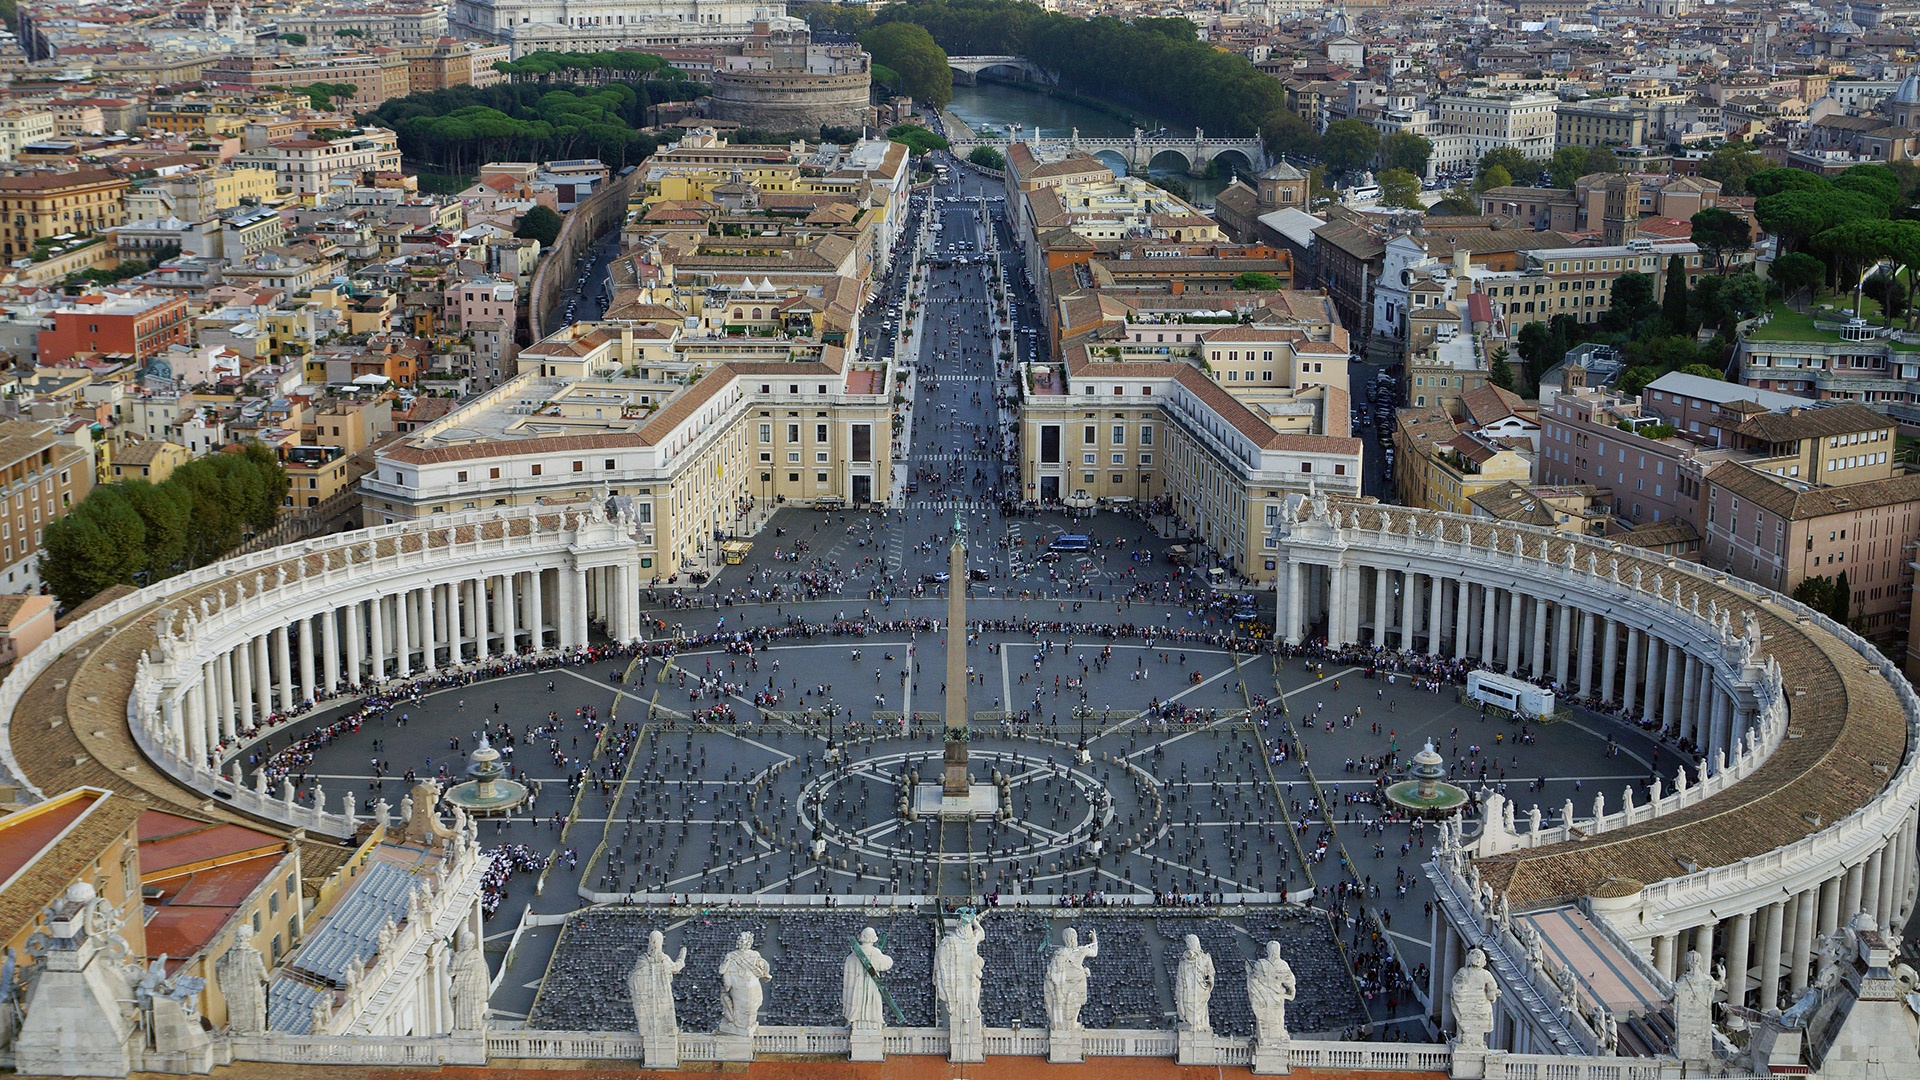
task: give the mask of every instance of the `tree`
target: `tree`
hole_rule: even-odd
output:
[[[299,47],[307,45],[309,40],[306,34],[299,33],[285,33],[280,35],[280,39],[295,47]]]
[[[1652,312],[1656,304],[1653,277],[1630,270],[1619,275],[1613,283],[1608,318],[1616,325],[1632,326]]]
[[[1678,369],[1679,373],[1706,379],[1725,381],[1725,376],[1721,371],[1705,364],[1698,363],[1686,364]]]
[[[1455,183],[1438,201],[1428,208],[1429,215],[1460,215],[1471,216],[1480,214],[1480,207],[1475,188],[1467,182],[1463,180]]]
[[[121,484],[122,494],[141,520],[143,528],[143,568],[150,581],[166,577],[178,570],[186,557],[191,508],[191,501],[184,490],[176,486],[152,484],[143,479],[132,479]]]
[[[1382,141],[1379,156],[1382,169],[1403,169],[1417,177],[1425,176],[1433,149],[1432,142],[1423,136],[1406,131],[1396,131],[1386,136]]]
[[[1791,595],[1793,599],[1844,626],[1850,617],[1851,589],[1846,570],[1842,571],[1837,579],[1822,575],[1807,578],[1794,587]]]
[[[1710,263],[1717,268],[1721,266],[1724,253],[1731,251],[1744,251],[1751,245],[1750,228],[1744,220],[1729,212],[1718,208],[1708,208],[1697,212],[1690,220],[1692,230],[1691,239],[1708,255]]]
[[[1474,192],[1481,193],[1513,184],[1513,177],[1504,166],[1496,164],[1482,170],[1473,185]]]
[[[1007,162],[1001,152],[991,146],[981,145],[976,147],[968,154],[968,160],[972,163],[981,167],[994,170],[1004,170]]]
[[[887,136],[891,141],[902,143],[907,146],[913,156],[922,156],[936,150],[947,149],[950,144],[946,138],[923,126],[903,123],[888,129]]]
[[[1360,120],[1342,120],[1329,125],[1320,142],[1320,156],[1327,166],[1338,174],[1352,173],[1363,169],[1374,160],[1380,149],[1380,134],[1377,128]]]
[[[1294,155],[1315,157],[1319,155],[1320,136],[1308,120],[1289,110],[1284,109],[1266,119],[1261,128],[1262,137],[1270,153],[1276,156]]]
[[[1747,193],[1747,178],[1768,168],[1769,164],[1765,158],[1743,143],[1729,143],[1718,148],[1699,166],[1699,175],[1707,179],[1719,181],[1723,196],[1739,196]]]
[[[1519,149],[1512,147],[1498,147],[1485,153],[1478,162],[1479,171],[1483,175],[1489,170],[1496,167],[1503,169],[1509,178],[1505,183],[1510,184],[1518,182],[1530,186],[1533,179],[1539,172],[1539,165],[1529,160]],[[1517,181],[1513,178],[1523,178]]]
[[[551,249],[556,241],[561,230],[562,220],[557,212],[543,205],[536,205],[523,215],[514,232],[515,237],[539,241],[543,249]]]
[[[1382,193],[1381,202],[1387,207],[1422,210],[1423,206],[1419,198],[1421,187],[1419,179],[1412,173],[1404,169],[1395,168],[1379,173],[1378,182]]]
[[[1276,291],[1282,288],[1283,284],[1281,280],[1273,275],[1261,272],[1248,271],[1238,274],[1232,279],[1231,286],[1235,291]]]
[[[1765,168],[1750,175],[1746,182],[1747,193],[1756,197],[1764,197],[1788,191],[1825,190],[1832,186],[1825,178],[1817,174],[1803,170],[1781,167]]]
[[[1494,348],[1489,357],[1489,382],[1496,387],[1510,391],[1515,389],[1509,351],[1505,345]]]
[[[1769,277],[1782,291],[1783,297],[1790,299],[1803,290],[1816,289],[1827,278],[1827,268],[1820,260],[1801,251],[1780,256],[1774,260],[1769,271]]]
[[[899,75],[901,91],[936,108],[944,108],[952,100],[952,72],[947,55],[925,28],[904,20],[881,24],[862,33],[860,39],[862,46],[872,55],[875,64],[882,65]]]
[[[1867,278],[1862,287],[1863,293],[1881,305],[1884,325],[1891,326],[1894,319],[1907,310],[1909,295],[1907,288],[1894,273],[1883,268]]]
[[[1573,145],[1559,147],[1549,160],[1547,167],[1551,185],[1555,188],[1572,190],[1579,178],[1589,173],[1587,148]]]
[[[1662,315],[1671,330],[1678,334],[1690,332],[1689,301],[1685,260],[1680,254],[1670,256],[1666,269],[1666,279],[1662,303]]]
[[[42,578],[66,606],[72,607],[111,585],[133,583],[135,573],[144,567],[144,532],[140,517],[115,485],[107,485],[93,491],[65,517],[49,523],[43,533]]]

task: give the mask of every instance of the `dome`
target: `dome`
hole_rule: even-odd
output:
[[[1282,160],[1260,174],[1258,179],[1281,181],[1297,181],[1304,178],[1304,174],[1284,160]]]
[[[1920,104],[1920,74],[1909,74],[1899,84],[1892,98],[1893,104]]]

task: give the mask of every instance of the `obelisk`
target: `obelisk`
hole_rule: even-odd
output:
[[[965,529],[960,512],[956,509],[949,558],[949,590],[946,669],[943,796],[966,799],[971,791],[968,772],[969,748],[965,597],[968,583]]]

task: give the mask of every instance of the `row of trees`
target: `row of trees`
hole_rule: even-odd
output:
[[[658,55],[622,50],[587,53],[565,53],[543,50],[531,53],[518,60],[496,62],[493,67],[516,81],[528,80],[541,83],[550,83],[558,76],[564,76],[565,80],[593,82],[659,80],[684,81],[687,76]]]
[[[1195,25],[1184,18],[1140,18],[1130,22],[1104,17],[1088,19],[1048,11],[1025,0],[908,0],[882,8],[873,23],[837,4],[793,8],[817,28],[857,35],[877,60],[909,82],[924,78],[939,95],[938,81],[930,74],[915,76],[900,66],[893,43],[907,44],[907,55],[924,58],[925,48],[916,37],[873,38],[874,32],[897,22],[922,26],[943,54],[962,55],[1022,55],[1057,75],[1066,88],[1228,136],[1267,132],[1270,144],[1307,126],[1286,110],[1282,84],[1255,69],[1243,55],[1218,50],[1200,39]],[[890,49],[884,55],[875,41]]]
[[[288,492],[289,480],[270,449],[254,442],[238,452],[213,454],[183,465],[159,485],[138,479],[97,487],[68,514],[45,527],[41,576],[63,604],[71,607],[116,584],[145,584],[215,561],[239,545],[245,537],[272,525]]]
[[[396,130],[405,157],[444,172],[469,173],[490,160],[536,161],[594,156],[616,170],[643,160],[657,147],[658,139],[636,130],[647,125],[647,110],[659,94],[694,97],[694,84],[611,82],[589,88],[550,88],[531,81],[484,88],[460,87],[388,100],[364,119]]]

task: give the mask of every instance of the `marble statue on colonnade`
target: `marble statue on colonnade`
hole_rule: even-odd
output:
[[[678,1066],[678,1031],[672,988],[673,977],[686,967],[686,950],[683,946],[677,958],[669,956],[664,949],[662,931],[654,930],[648,933],[648,945],[628,975],[627,984],[638,1031],[643,1043],[644,1064],[650,1068],[673,1068]]]
[[[1455,1045],[1457,1051],[1469,1053],[1484,1052],[1487,1048],[1487,1040],[1494,1028],[1494,1007],[1501,993],[1494,976],[1487,968],[1487,955],[1477,947],[1470,950],[1463,965],[1453,977],[1450,988],[1450,1003],[1457,1030]]]
[[[850,1027],[850,1056],[855,1061],[883,1060],[884,1055],[883,1034],[886,1004],[880,975],[893,967],[895,961],[879,948],[877,932],[870,926],[862,929],[843,965],[842,1011]]]
[[[1247,983],[1250,1007],[1254,1017],[1255,1040],[1252,1070],[1258,1074],[1289,1072],[1288,1052],[1290,1043],[1285,1016],[1287,1004],[1297,996],[1297,979],[1281,952],[1279,942],[1268,941],[1263,957],[1248,966]]]

